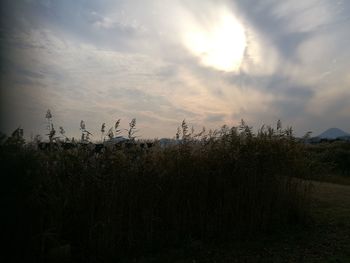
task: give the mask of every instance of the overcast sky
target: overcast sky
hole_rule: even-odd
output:
[[[336,0],[244,0],[229,1],[207,0],[100,0],[15,0],[1,1],[1,45],[1,131],[8,133],[20,126],[25,130],[26,135],[45,134],[45,112],[51,108],[54,124],[65,128],[68,136],[79,136],[79,122],[83,119],[96,140],[101,137],[99,132],[102,122],[111,127],[118,118],[125,129],[132,118],[136,118],[140,136],[146,138],[173,137],[183,118],[196,127],[218,128],[224,124],[237,125],[242,117],[251,126],[258,127],[264,124],[273,124],[280,118],[283,124],[292,126],[299,136],[311,130],[316,135],[328,128],[335,127],[350,131],[350,1]]]

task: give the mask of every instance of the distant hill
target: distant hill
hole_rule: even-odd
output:
[[[317,137],[321,139],[335,139],[343,137],[347,137],[350,136],[350,134],[345,132],[342,130],[338,128],[331,128],[318,135]]]

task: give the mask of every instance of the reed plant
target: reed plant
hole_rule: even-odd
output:
[[[178,143],[163,148],[157,141],[153,141],[153,147],[145,149],[140,146],[135,138],[135,120],[129,123],[128,135],[135,143],[131,146],[109,147],[98,153],[88,146],[80,144],[71,149],[60,148],[43,151],[29,143],[25,144],[20,133],[1,140],[1,162],[4,169],[2,191],[8,212],[6,228],[11,248],[19,253],[13,254],[20,260],[31,258],[35,261],[48,261],[58,251],[72,261],[81,262],[111,262],[123,257],[145,253],[183,244],[191,240],[199,240],[203,242],[230,242],[254,238],[259,234],[265,235],[288,226],[303,223],[308,213],[310,185],[304,181],[311,172],[304,145],[296,141],[291,128],[283,129],[279,122],[276,129],[263,126],[256,135],[244,121],[237,127],[224,127],[214,131],[196,133],[193,129],[189,131],[187,123],[183,121],[176,136]],[[84,142],[89,134],[82,120],[81,127]],[[101,132],[104,138],[104,126]]]

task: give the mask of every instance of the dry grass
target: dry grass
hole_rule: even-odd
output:
[[[342,185],[326,183],[314,182],[312,194],[312,206],[310,212],[310,217],[311,221],[306,226],[295,225],[291,225],[270,236],[258,236],[254,239],[232,243],[218,244],[191,243],[175,250],[168,250],[162,253],[145,257],[137,261],[141,263],[158,262],[176,262],[189,263],[196,262],[200,263],[209,262],[223,263],[224,262],[248,262],[255,263],[259,262],[292,263],[303,263],[336,262],[345,263],[350,262],[350,187],[346,185]]]
[[[225,126],[218,131],[194,136],[183,122],[182,127],[182,143],[164,148],[156,146],[146,150],[135,144],[130,147],[107,148],[98,154],[91,150],[89,145],[81,145],[69,150],[51,147],[46,151],[37,150],[33,145],[25,144],[14,137],[3,140],[1,147],[1,162],[4,170],[2,192],[6,205],[5,211],[8,216],[6,227],[9,243],[19,260],[24,257],[44,261],[57,251],[64,251],[71,260],[86,262],[113,261],[121,257],[127,258],[195,242],[228,242],[251,239],[257,235],[267,235],[287,226],[304,223],[309,205],[309,187],[301,180],[309,176],[309,166],[306,158],[304,146],[294,140],[290,129],[282,130],[280,126],[275,131],[271,128],[261,129],[256,136],[244,122],[240,127],[229,128]]]

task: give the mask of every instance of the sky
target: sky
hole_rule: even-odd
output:
[[[258,128],[263,124],[274,125],[280,119],[284,126],[292,126],[298,137],[309,131],[316,135],[331,127],[338,127],[350,133],[350,1],[336,0],[197,0],[75,0],[2,0],[1,5],[0,52],[1,106],[0,131],[8,134],[19,126],[23,128],[27,137],[47,133],[45,116],[47,109],[51,110],[55,127],[63,126],[68,137],[80,137],[79,124],[82,119],[96,141],[100,138],[101,123],[110,128],[120,118],[122,128],[127,128],[132,118],[136,118],[139,138],[152,138],[173,137],[183,119],[200,131],[202,125],[209,129],[218,128],[224,125],[237,126],[242,118],[251,126]]]

